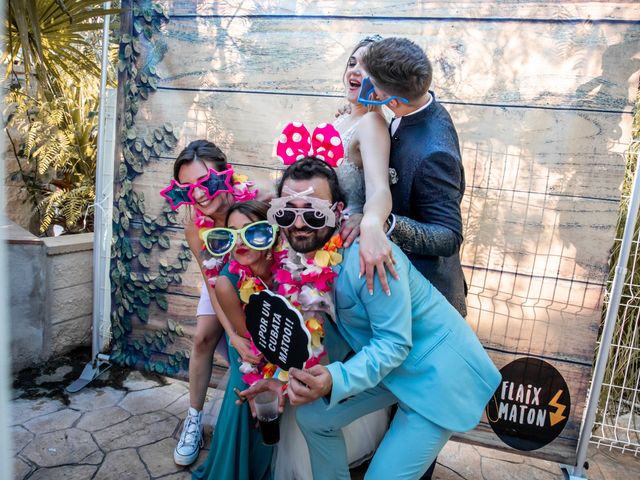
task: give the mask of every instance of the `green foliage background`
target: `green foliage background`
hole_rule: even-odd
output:
[[[103,16],[118,13],[119,9],[104,9],[101,2],[89,0],[16,0],[8,2],[2,58],[7,68],[9,92],[6,98],[8,107],[5,128],[18,163],[18,169],[11,173],[11,178],[21,184],[33,208],[32,232],[36,234],[52,234],[52,225],[60,225],[66,233],[93,231],[93,212],[97,143],[100,62],[99,57]]]
[[[640,214],[637,219],[632,239],[633,243],[630,256],[627,263],[623,289],[610,352],[600,399],[600,417],[612,418],[629,412],[634,404],[636,409],[636,414],[640,414],[640,403],[637,397],[638,384],[640,383],[640,304]],[[618,262],[633,183],[638,165],[638,155],[640,151],[640,84],[635,103],[632,136],[632,141],[627,152],[625,176],[622,187],[621,203],[615,243],[612,251],[606,301],[608,301],[616,266]],[[606,313],[606,307],[603,311],[603,320]]]
[[[171,152],[178,142],[172,124],[167,123],[154,127],[140,128],[135,125],[141,102],[149,98],[157,88],[159,78],[155,67],[163,58],[165,51],[161,45],[154,42],[154,36],[169,19],[160,4],[145,0],[131,2],[125,13],[130,18],[124,19],[118,54],[119,81],[124,103],[120,137],[122,159],[116,177],[114,200],[113,239],[111,270],[112,296],[111,326],[113,346],[111,361],[124,365],[173,376],[188,369],[189,350],[176,350],[170,345],[185,332],[180,324],[169,318],[163,327],[155,329],[134,328],[137,322],[148,324],[150,307],[154,304],[163,311],[168,310],[167,291],[171,284],[181,284],[181,275],[187,268],[192,256],[186,241],[181,241],[176,258],[170,262],[166,257],[171,247],[171,240],[167,232],[168,227],[178,222],[177,214],[167,206],[160,215],[153,217],[146,213],[144,194],[134,191],[133,180],[143,173],[146,165],[159,155]]]

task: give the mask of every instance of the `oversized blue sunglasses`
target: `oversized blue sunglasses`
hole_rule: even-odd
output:
[[[234,229],[221,227],[217,227],[205,230],[200,235],[207,250],[214,256],[222,256],[231,251],[237,243],[238,235],[242,239],[243,243],[251,249],[260,251],[268,249],[272,247],[276,241],[278,228],[266,221],[259,221],[247,225],[240,229]]]
[[[384,100],[380,101],[374,100],[370,100],[369,97],[375,92],[375,88],[369,77],[363,79],[361,87],[358,98],[358,102],[364,105],[384,105],[390,102],[391,100],[396,99],[404,103],[409,103],[409,100],[403,97],[397,96],[391,96]]]

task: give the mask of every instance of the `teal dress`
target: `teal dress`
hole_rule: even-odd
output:
[[[216,425],[213,434],[212,442],[209,454],[206,460],[193,474],[192,480],[272,480],[271,463],[273,452],[273,446],[264,446],[259,430],[255,428],[256,421],[252,417],[249,405],[245,403],[239,406],[235,404],[236,396],[233,391],[234,386],[243,391],[247,386],[241,379],[242,374],[239,369],[239,352],[228,343],[229,355],[229,379]],[[235,275],[231,274],[226,266],[220,274],[228,277],[234,286],[239,278]]]

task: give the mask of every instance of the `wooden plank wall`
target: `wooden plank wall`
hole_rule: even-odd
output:
[[[624,153],[631,136],[632,105],[638,86],[640,58],[640,6],[634,2],[507,2],[321,1],[168,1],[163,2],[171,19],[155,42],[166,52],[157,69],[162,79],[157,92],[141,105],[141,126],[171,123],[180,131],[176,153],[194,138],[209,138],[227,152],[232,163],[267,189],[277,177],[279,167],[272,155],[273,142],[284,124],[295,119],[311,124],[331,120],[336,109],[343,103],[341,77],[350,48],[365,35],[406,36],[425,48],[434,66],[434,92],[451,113],[460,136],[468,187],[464,199],[465,241],[462,256],[470,288],[468,318],[499,367],[521,356],[534,355],[550,361],[568,381],[572,400],[570,419],[559,439],[531,454],[572,463],[591,370],[611,247],[618,215],[619,189],[624,171]],[[200,280],[194,261],[179,288],[171,287],[168,315],[192,330]],[[158,157],[135,182],[135,190],[145,193],[147,213],[158,214],[163,206],[157,191],[171,179],[172,156]],[[502,448],[508,448],[483,424],[466,439]],[[166,312],[151,310],[149,324],[135,326],[141,331],[166,325]],[[177,239],[183,235],[178,227],[171,235]]]

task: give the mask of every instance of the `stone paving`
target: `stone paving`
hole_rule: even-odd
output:
[[[11,432],[15,448],[14,478],[34,480],[53,479],[80,480],[142,480],[147,479],[186,480],[191,478],[191,471],[204,461],[208,452],[213,422],[221,404],[222,390],[210,389],[205,409],[206,435],[207,442],[196,463],[191,469],[175,466],[172,453],[181,427],[181,422],[189,405],[187,383],[180,381],[114,367],[79,393],[67,395],[63,388],[77,377],[77,368],[52,365],[45,371],[34,370],[17,375],[13,391]],[[494,450],[449,441],[438,458],[435,478],[443,480],[500,480],[504,479],[527,480],[551,480],[564,478],[557,464]],[[588,478],[592,480],[640,479],[640,458],[595,448],[590,452]],[[353,478],[362,478],[362,474],[355,474]]]

